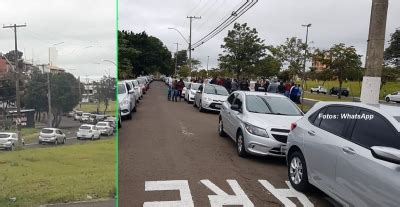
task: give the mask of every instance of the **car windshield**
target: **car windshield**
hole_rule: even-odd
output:
[[[98,123],[97,126],[107,126],[107,124],[105,123]]]
[[[400,122],[400,116],[394,116],[395,119],[399,122]]]
[[[88,113],[83,113],[82,116],[89,117],[91,115]]]
[[[89,126],[81,126],[80,129],[85,130],[90,130],[92,128]]]
[[[188,87],[190,83],[186,82],[184,82],[185,87],[187,88]]]
[[[78,112],[76,113],[78,116],[82,116],[82,112]]]
[[[210,85],[206,85],[204,89],[204,93],[209,94],[213,94],[218,95],[227,96],[229,95],[227,90],[224,87],[220,86]]]
[[[123,84],[118,84],[118,94],[125,94],[126,93],[126,89]]]
[[[10,134],[0,134],[0,139],[3,138],[9,138],[10,136]]]
[[[198,90],[198,89],[200,85],[201,84],[197,84],[193,83],[191,85],[191,89],[194,90]]]
[[[273,97],[254,95],[247,95],[246,98],[246,105],[247,111],[254,113],[272,114],[279,115],[297,116],[301,116],[303,115],[301,111],[296,107],[294,103],[290,102],[287,98],[283,97]]]
[[[53,130],[49,129],[42,129],[41,132],[45,134],[52,134],[53,132]]]

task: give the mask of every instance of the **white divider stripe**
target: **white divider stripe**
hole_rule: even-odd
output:
[[[145,184],[145,191],[158,191],[175,190],[179,190],[180,194],[181,200],[177,201],[164,201],[146,202],[142,205],[145,207],[194,207],[194,205],[190,190],[188,181],[186,180],[173,180],[171,181],[146,181]]]

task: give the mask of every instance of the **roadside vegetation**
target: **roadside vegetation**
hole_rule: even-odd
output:
[[[97,112],[98,103],[81,103],[81,106],[78,105],[75,109],[76,110],[82,111],[90,113],[95,112]],[[109,107],[108,105],[105,115],[115,116],[116,112],[116,101],[109,101]],[[106,108],[104,102],[101,102],[99,106],[99,113],[101,113],[102,114]]]

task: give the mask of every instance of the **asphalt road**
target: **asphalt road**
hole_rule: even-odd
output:
[[[153,82],[150,90],[138,107],[132,119],[124,121],[122,127],[119,131],[119,207],[143,206],[149,202],[186,200],[184,206],[191,206],[192,199],[195,207],[202,207],[211,206],[210,202],[221,203],[231,202],[231,206],[243,206],[240,202],[251,201],[246,206],[283,206],[282,202],[288,202],[274,194],[275,190],[268,190],[258,180],[266,180],[275,188],[285,189],[280,195],[290,195],[288,185],[284,182],[288,180],[285,160],[271,157],[250,157],[245,159],[237,156],[234,142],[227,138],[220,138],[217,132],[218,115],[214,113],[201,113],[191,105],[184,102],[167,102],[166,87],[163,82]],[[316,206],[333,206],[318,189],[311,192],[306,194],[306,199]],[[290,198],[289,201],[301,206],[299,198]],[[172,203],[164,203],[164,207],[172,206]],[[211,197],[216,194],[221,195],[217,197]],[[168,190],[173,188],[183,190]],[[235,198],[235,194],[240,196]]]

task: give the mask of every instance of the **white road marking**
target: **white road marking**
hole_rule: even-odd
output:
[[[285,181],[289,188],[290,189],[278,189],[276,188],[266,180],[259,180],[259,182],[281,202],[287,207],[293,207],[297,206],[289,199],[288,200],[289,197],[293,198],[297,198],[302,204],[303,206],[312,207],[314,206],[308,198],[303,194],[295,190],[288,181]]]
[[[194,207],[194,205],[190,191],[189,184],[187,180],[173,180],[171,181],[146,181],[145,184],[145,191],[156,191],[175,190],[179,190],[180,194],[181,200],[177,201],[165,201],[145,202],[142,207]]]
[[[211,195],[207,196],[209,197],[211,207],[222,207],[226,205],[241,205],[244,207],[254,207],[254,205],[247,196],[240,186],[236,180],[227,180],[228,183],[232,189],[235,194],[236,195],[229,195],[214,184],[211,181],[207,180],[201,180],[202,183],[217,195]]]

